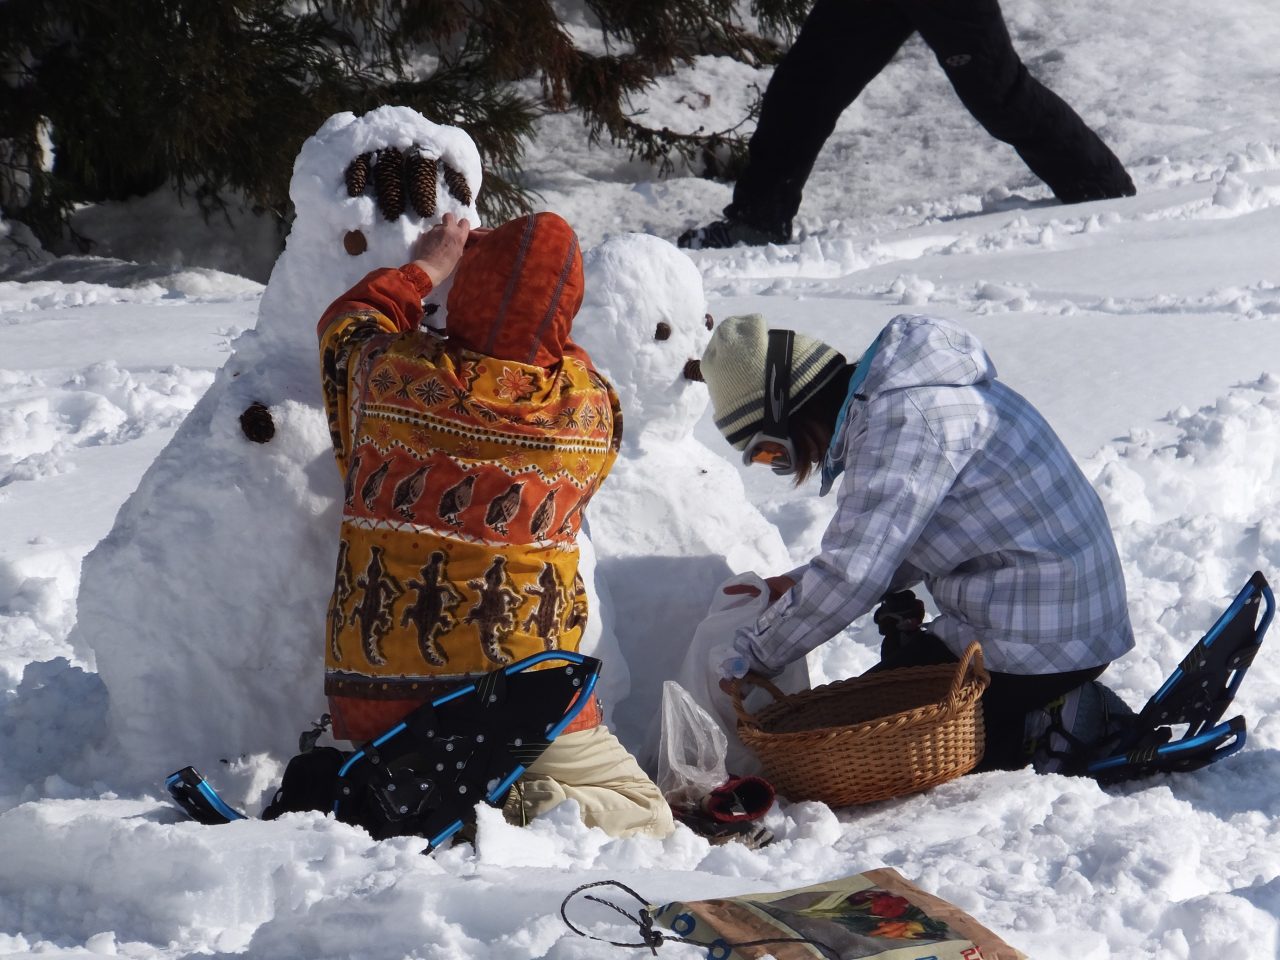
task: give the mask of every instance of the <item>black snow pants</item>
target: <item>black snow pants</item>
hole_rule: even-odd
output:
[[[802,190],[821,149],[840,116],[913,33],[918,31],[936,56],[965,107],[992,136],[1013,146],[1025,163],[1065,203],[1132,195],[1135,187],[1119,160],[1069,105],[1030,75],[1013,46],[997,0],[817,0],[792,46],[777,68],[764,94],[758,127],[750,141],[747,164],[725,215],[766,229],[788,225],[800,206]]]

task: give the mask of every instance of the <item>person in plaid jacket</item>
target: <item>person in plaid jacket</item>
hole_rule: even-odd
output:
[[[893,318],[854,365],[828,344],[784,330],[771,333],[760,316],[729,318],[718,326],[701,361],[719,429],[746,460],[771,461],[777,471],[804,476],[820,470],[823,494],[835,488],[838,502],[817,556],[801,568],[768,581],[775,603],[734,639],[738,656],[723,671],[740,677],[749,670],[770,675],[833,637],[889,596],[878,618],[885,637],[879,669],[956,661],[971,642],[979,642],[993,679],[983,701],[988,735],[984,768],[1016,767],[1024,763],[1023,722],[1027,714],[1098,677],[1109,663],[1133,647],[1123,574],[1112,533],[1100,499],[1056,434],[1030,402],[998,379],[993,361],[973,334],[943,319],[906,315]],[[940,613],[925,625],[923,606],[901,593],[918,583],[926,586]],[[768,399],[790,401],[782,418],[770,417]],[[770,367],[783,374],[784,392],[769,377]],[[786,340],[785,353],[769,350]]]

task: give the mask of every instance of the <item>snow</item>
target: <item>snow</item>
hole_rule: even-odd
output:
[[[394,111],[332,120],[302,153],[295,174],[300,220],[265,288],[251,279],[260,235],[211,236],[197,216],[159,226],[160,208],[84,210],[111,256],[48,257],[19,224],[0,224],[0,758],[0,954],[175,958],[196,955],[596,959],[615,950],[571,935],[557,914],[562,897],[581,882],[618,878],[655,902],[794,887],[883,865],[960,906],[1034,958],[1276,956],[1280,950],[1280,672],[1266,646],[1236,698],[1251,727],[1245,750],[1208,770],[1113,787],[1022,771],[968,776],[918,796],[849,810],[782,801],[767,819],[779,842],[760,850],[710,846],[681,827],[671,838],[614,840],[581,825],[570,805],[519,831],[482,809],[478,839],[423,858],[414,839],[379,842],[319,814],[209,828],[186,822],[161,796],[160,779],[194,762],[235,802],[257,809],[321,700],[320,640],[340,491],[319,406],[313,326],[321,308],[373,264],[399,262],[420,221],[383,222],[368,199],[333,191],[350,156],[387,142],[436,148],[477,187],[480,166],[462,133]],[[1275,119],[1280,14],[1265,0],[1218,8],[1172,0],[1154,17],[1140,6],[1085,0],[1070,7],[1020,0],[1004,4],[1015,40],[1031,68],[1094,124],[1135,174],[1137,197],[1063,208],[961,110],[927,49],[913,41],[843,117],[809,181],[796,245],[684,255],[633,230],[669,238],[726,203],[728,187],[686,176],[663,180],[619,151],[586,145],[576,118],[546,118],[531,156],[529,184],[581,231],[593,286],[578,333],[616,377],[629,420],[620,462],[589,510],[602,645],[642,638],[646,615],[685,627],[719,573],[751,567],[772,575],[813,553],[832,504],[738,462],[679,369],[706,333],[699,318],[757,311],[856,355],[895,312],[934,312],[974,329],[1008,381],[1046,413],[1103,497],[1121,551],[1138,645],[1106,677],[1130,704],[1142,703],[1256,568],[1280,579],[1280,122]],[[718,126],[767,74],[705,57],[651,93],[653,116]],[[815,683],[846,676],[874,662],[875,629],[862,621],[809,658]],[[270,405],[278,435],[263,447],[244,440],[236,420],[253,399]],[[658,659],[629,662],[630,690],[649,688]],[[350,258],[339,244],[350,228],[368,232],[370,252]],[[646,332],[661,316],[674,327],[666,356]],[[615,915],[597,910],[592,929],[628,940]],[[648,387],[680,399],[647,406]],[[664,955],[700,955],[672,943]]]

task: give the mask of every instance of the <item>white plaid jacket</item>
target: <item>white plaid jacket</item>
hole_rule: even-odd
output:
[[[734,647],[765,673],[773,673],[823,643],[874,607],[885,592],[924,582],[941,614],[926,627],[958,655],[974,640],[980,641],[989,670],[1019,674],[1063,673],[1108,663],[1133,647],[1122,569],[1101,501],[1053,430],[1027,400],[997,380],[993,363],[974,336],[949,322],[920,316],[898,316],[886,326],[865,358],[829,455],[842,467],[836,513],[823,537],[821,553],[799,571],[797,585],[736,637]]]

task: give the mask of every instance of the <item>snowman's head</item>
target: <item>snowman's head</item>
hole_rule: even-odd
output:
[[[705,385],[688,378],[690,363],[700,357],[710,337],[713,322],[707,313],[701,274],[690,258],[668,242],[648,234],[626,234],[609,240],[588,252],[584,260],[586,289],[583,304],[573,327],[573,339],[587,350],[596,366],[612,381],[618,392],[624,413],[624,445],[647,433],[675,440],[689,435],[709,400]]]
[[[294,275],[294,284],[309,310],[322,309],[372,269],[404,265],[415,238],[450,212],[479,226],[475,202],[481,183],[481,158],[471,138],[459,128],[435,124],[408,107],[382,106],[359,117],[351,113],[335,114],[304,144],[296,162],[289,192],[296,212],[284,256],[276,268]],[[442,302],[448,288],[441,288],[428,301]],[[443,322],[442,312],[428,321],[437,325]]]

